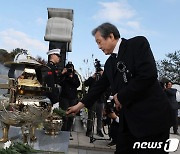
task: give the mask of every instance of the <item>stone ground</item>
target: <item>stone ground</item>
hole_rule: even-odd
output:
[[[86,129],[83,125],[80,119],[81,118],[77,116],[75,122],[74,127],[72,133],[73,140],[70,140],[68,151],[68,154],[113,154],[115,150],[115,146],[111,147],[109,147],[106,145],[110,142],[109,137],[108,135],[104,135],[104,137],[100,137],[96,135],[97,134],[95,132],[93,136],[95,139],[96,140],[92,143],[90,143],[90,138],[85,135],[86,131]],[[106,133],[107,132],[107,128],[105,128]],[[94,131],[96,132],[96,130]]]
[[[92,143],[90,143],[90,138],[85,135],[86,129],[83,125],[81,121],[79,116],[77,116],[75,120],[74,127],[72,134],[73,140],[69,140],[69,144],[67,152],[69,154],[113,154],[115,150],[115,146],[111,147],[108,147],[107,145],[110,141],[108,135],[104,135],[104,137],[100,137],[95,134],[94,137],[96,140]],[[176,138],[180,140],[180,136],[178,135],[170,134],[170,138]],[[175,152],[171,152],[170,154],[180,154],[180,146]],[[105,132],[107,132],[107,128],[105,128]],[[180,125],[179,127],[179,133],[180,131]],[[171,128],[171,132],[172,134],[172,130]],[[60,139],[61,141],[64,139]],[[95,131],[96,133],[96,130]]]
[[[76,118],[73,131],[72,130],[72,135],[73,139],[72,141],[71,139],[69,143],[68,154],[113,154],[115,150],[115,146],[111,147],[108,147],[107,145],[110,141],[108,136],[106,135],[102,138],[103,137],[99,137],[96,135],[94,135],[95,138],[100,139],[106,139],[104,140],[97,140],[92,143],[90,143],[90,138],[85,135],[86,129],[87,128],[83,127],[82,122],[81,122],[79,117],[76,117]],[[170,138],[176,138],[180,140],[180,136],[172,134],[172,128],[171,131]],[[169,153],[172,154],[180,154],[180,143],[177,151]],[[179,133],[180,131],[180,125],[179,127]],[[107,133],[107,129],[106,127],[106,131]]]

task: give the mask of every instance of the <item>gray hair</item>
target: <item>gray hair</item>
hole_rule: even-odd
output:
[[[100,25],[92,31],[92,35],[95,36],[95,34],[99,31],[102,37],[106,39],[110,36],[111,32],[113,34],[115,39],[116,39],[120,38],[120,34],[117,28],[117,27],[110,23],[104,23]]]

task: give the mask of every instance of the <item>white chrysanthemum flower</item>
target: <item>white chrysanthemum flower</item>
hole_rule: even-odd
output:
[[[11,143],[10,139],[9,141],[5,142],[4,145],[4,149],[6,149],[10,147]]]

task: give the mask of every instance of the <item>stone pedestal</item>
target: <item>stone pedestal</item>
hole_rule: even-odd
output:
[[[58,135],[54,135],[50,136],[51,135],[46,135],[44,132],[44,130],[36,130],[36,134],[37,140],[38,141],[32,142],[30,144],[34,149],[46,151],[52,151],[52,153],[55,152],[61,152],[67,154],[68,150],[69,140],[70,133],[65,131],[60,131]],[[11,140],[13,142],[22,142],[22,136],[21,129],[17,127],[10,127],[9,132],[9,140]],[[0,147],[3,147],[3,143],[0,143]],[[0,131],[0,138],[2,135],[2,131]]]

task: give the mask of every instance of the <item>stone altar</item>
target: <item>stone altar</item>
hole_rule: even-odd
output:
[[[58,135],[46,135],[44,131],[45,130],[36,130],[37,141],[31,142],[30,144],[34,149],[57,153],[57,152],[61,153],[60,152],[67,154],[68,152],[69,139],[70,133],[65,131],[60,131]],[[9,134],[9,138],[11,141],[12,142],[22,142],[22,133],[20,127],[10,127]],[[0,147],[2,148],[3,147],[3,143],[0,143]],[[0,136],[2,136],[2,131],[0,131]]]

